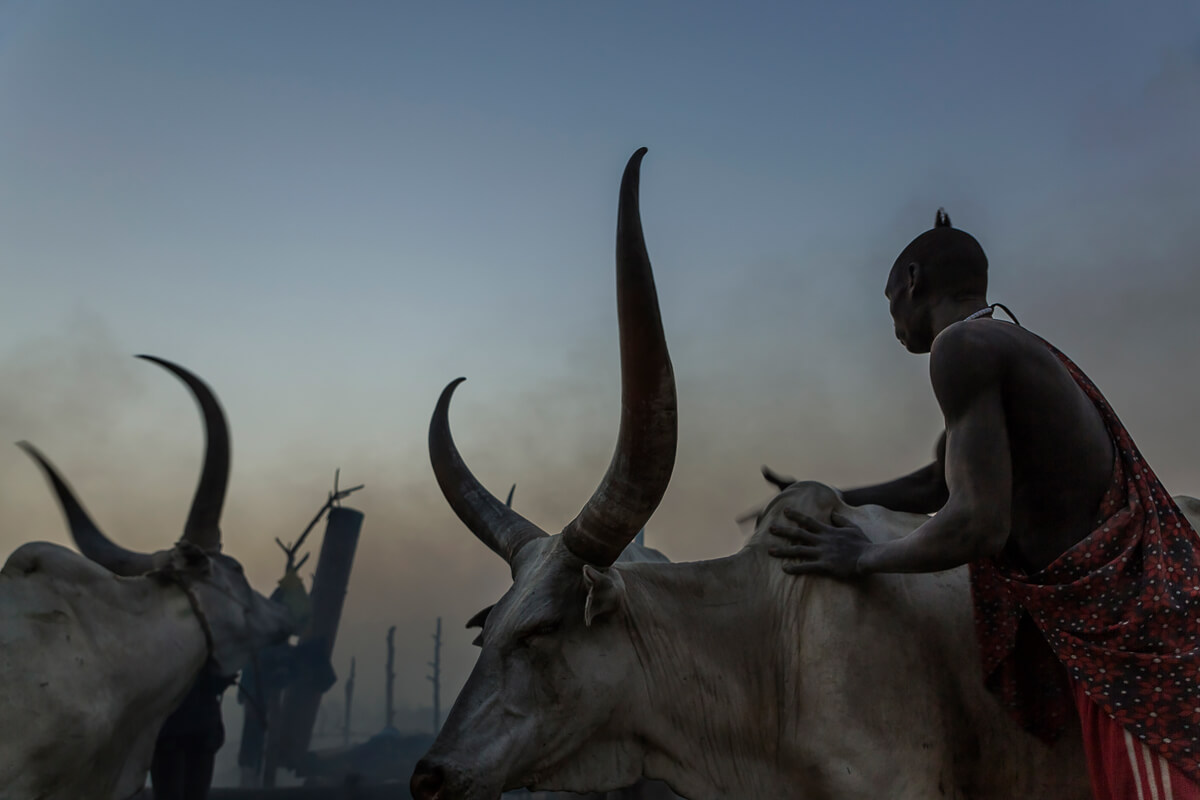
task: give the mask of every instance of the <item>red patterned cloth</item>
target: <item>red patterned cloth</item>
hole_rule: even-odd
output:
[[[1000,557],[978,561],[970,567],[976,626],[986,683],[1011,714],[1027,729],[1050,741],[1060,735],[1075,707],[1067,675],[1096,706],[1127,731],[1196,780],[1200,774],[1200,538],[1163,487],[1098,389],[1066,356],[1046,342],[1101,413],[1116,450],[1112,483],[1102,502],[1094,531],[1041,571],[1029,576]]]

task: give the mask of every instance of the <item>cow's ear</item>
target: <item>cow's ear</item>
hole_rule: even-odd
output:
[[[488,616],[494,607],[494,604],[476,613],[467,623],[465,627],[468,629],[475,628],[483,628],[486,622]],[[483,635],[482,630],[472,642],[473,645],[481,647],[483,643]]]
[[[203,579],[212,573],[212,560],[207,553],[190,542],[180,541],[171,549],[155,555],[157,567],[155,572],[160,578],[170,581],[182,576],[193,579]]]
[[[477,628],[483,628],[490,613],[494,607],[494,604],[486,607],[478,612],[468,620],[465,626],[466,629]]]
[[[619,572],[611,569],[600,570],[586,564],[583,568],[583,579],[588,592],[585,604],[585,625],[590,627],[595,620],[618,609],[624,594],[624,584]]]

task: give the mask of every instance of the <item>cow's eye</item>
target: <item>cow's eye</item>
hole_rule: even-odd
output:
[[[552,620],[537,624],[524,632],[519,638],[522,644],[525,644],[536,638],[552,635],[561,629],[561,620]]]

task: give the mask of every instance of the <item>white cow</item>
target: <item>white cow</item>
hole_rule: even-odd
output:
[[[129,797],[144,786],[157,734],[167,716],[179,704],[209,657],[224,674],[234,674],[257,649],[288,638],[293,626],[285,608],[251,589],[237,560],[222,554],[219,521],[229,471],[229,442],[225,418],[211,390],[192,374],[168,361],[142,356],[173,372],[190,387],[202,411],[208,440],[203,471],[181,541],[170,549],[147,555],[123,549],[103,536],[49,462],[29,444],[21,443],[43,468],[60,501],[75,541],[86,558],[60,546],[39,541],[21,546],[9,558],[0,573],[0,799],[12,800],[106,800]]]
[[[548,535],[489,494],[467,470],[449,434],[448,406],[456,381],[442,393],[430,427],[430,454],[439,485],[462,522],[512,566],[513,585],[484,619],[481,655],[435,743],[415,771],[410,785],[415,800],[490,800],[515,787],[585,792],[615,789],[645,777],[663,780],[690,800],[941,798],[1070,800],[1090,794],[1078,732],[1049,747],[1017,727],[983,686],[965,570],[923,575],[876,575],[854,586],[823,578],[787,576],[767,553],[767,530],[787,503],[820,520],[838,510],[878,540],[903,535],[926,518],[872,507],[848,508],[835,490],[817,483],[798,484],[772,500],[747,546],[728,558],[692,563],[613,563],[661,500],[673,466],[676,433],[674,384],[636,204],[640,150],[627,166],[621,189],[617,257],[622,364],[622,421],[616,452],[600,488],[560,535]]]

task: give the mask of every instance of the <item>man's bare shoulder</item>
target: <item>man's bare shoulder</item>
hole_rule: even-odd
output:
[[[996,320],[982,319],[954,323],[943,330],[934,340],[931,350],[931,358],[953,364],[978,359],[1001,361],[1014,357],[1028,358],[1031,354],[1048,355],[1049,351],[1035,335],[1018,325]]]
[[[1042,374],[1061,371],[1063,379],[1067,377],[1064,368],[1037,336],[1017,325],[993,320],[974,320],[956,323],[944,329],[935,340],[931,349],[930,372],[934,390],[940,397],[946,391],[973,392],[991,386],[997,386],[1013,374],[1020,374],[1032,369]]]
[[[930,376],[933,389],[944,410],[967,403],[982,392],[1001,390],[1014,365],[1047,359],[1049,352],[1033,335],[1016,325],[995,320],[974,320],[959,322],[947,327],[935,338],[930,353]]]
[[[986,380],[1002,367],[1003,363],[1013,350],[1014,343],[1009,333],[1003,327],[1014,327],[1005,323],[986,320],[973,320],[953,324],[944,329],[934,340],[930,352],[930,371],[936,387],[940,379],[969,380],[973,381]]]

